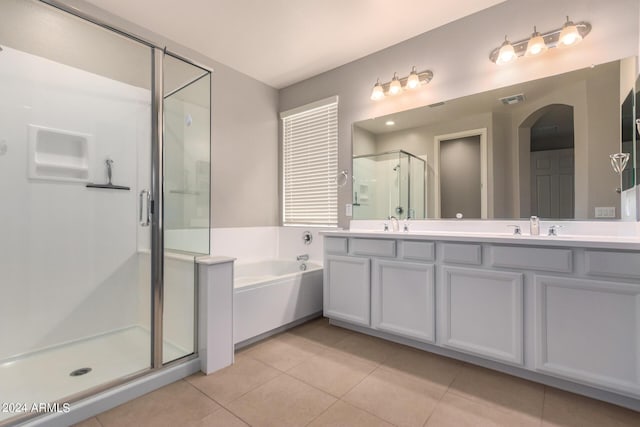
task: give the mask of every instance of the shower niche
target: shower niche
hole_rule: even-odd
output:
[[[28,176],[32,179],[62,181],[88,182],[90,178],[90,170],[92,146],[92,135],[32,125],[28,125],[29,148],[28,153]]]
[[[378,154],[369,154],[354,156],[353,161],[353,219],[385,218],[393,216],[399,219],[424,219],[426,210],[425,194],[426,170],[426,161],[412,154],[402,150],[397,150]]]

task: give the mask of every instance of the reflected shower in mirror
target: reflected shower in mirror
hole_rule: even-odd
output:
[[[425,219],[425,198],[426,164],[425,160],[401,150],[397,150],[385,153],[355,156],[353,160],[353,219],[362,219],[394,216],[399,219]]]
[[[635,100],[636,57],[616,61],[435,104],[354,123],[353,130],[354,219],[382,219],[390,216],[419,218],[526,218],[533,215],[550,219],[617,219],[636,220],[635,203],[624,201],[636,192],[636,172],[631,164],[625,171],[622,195],[618,191],[621,179],[610,166],[610,154],[627,151],[633,159],[636,155],[635,122],[624,117],[633,118]],[[424,161],[423,215],[409,203],[414,191],[403,197],[403,177],[393,172],[390,163],[399,164],[398,152]],[[396,153],[394,160],[387,159],[388,153]]]

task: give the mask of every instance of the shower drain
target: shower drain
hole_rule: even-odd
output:
[[[84,375],[92,371],[92,369],[87,367],[83,368],[82,368],[72,371],[69,375],[73,377],[80,376]]]

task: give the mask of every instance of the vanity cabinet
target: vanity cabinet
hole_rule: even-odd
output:
[[[366,258],[349,256],[327,255],[324,261],[324,310],[325,316],[346,321],[359,325],[370,326],[370,259]]]
[[[408,343],[416,347],[495,367],[495,361],[511,372],[527,370],[526,377],[549,381],[554,377],[573,383],[598,388],[597,396],[607,391],[640,401],[640,250],[615,250],[596,247],[575,247],[572,241],[563,246],[556,240],[548,246],[538,243],[466,240],[403,235],[398,234],[380,237],[380,233],[332,233],[325,248],[324,315],[344,326],[354,325],[358,330]]]
[[[415,262],[375,259],[372,264],[372,276],[371,287],[372,327],[384,331],[414,339],[420,341],[433,343],[435,339],[435,302],[434,265]]]
[[[442,269],[442,282],[443,342],[444,346],[496,360],[519,365],[523,364],[524,321],[523,302],[523,273],[518,273],[445,266]]]
[[[535,281],[536,345],[535,368],[539,371],[610,389],[640,396],[640,283],[628,283],[547,276],[536,276]]]

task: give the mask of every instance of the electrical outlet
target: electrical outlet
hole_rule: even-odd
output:
[[[616,208],[614,207],[596,207],[595,210],[595,218],[615,218],[616,216]]]
[[[352,217],[353,212],[352,208],[352,204],[346,204],[345,207],[345,215],[348,217]]]

